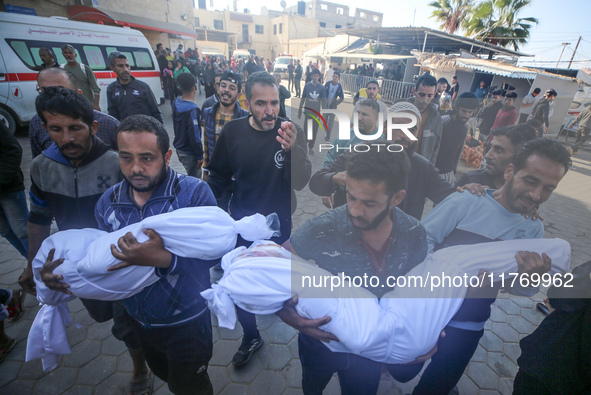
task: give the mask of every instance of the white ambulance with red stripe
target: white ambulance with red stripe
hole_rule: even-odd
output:
[[[106,87],[116,79],[116,74],[109,70],[108,54],[114,51],[119,51],[127,55],[133,76],[148,84],[157,98],[164,98],[160,78],[160,72],[156,58],[149,43],[142,33],[132,29],[73,21],[60,17],[41,17],[0,12],[0,119],[12,132],[18,126],[27,124],[35,114],[35,99],[38,95],[36,79],[39,70],[43,63],[39,55],[39,48],[48,48],[59,65],[66,63],[61,51],[62,44],[72,44],[78,55],[77,62],[91,66],[96,76],[98,84],[101,89],[100,107],[105,113],[107,109]]]

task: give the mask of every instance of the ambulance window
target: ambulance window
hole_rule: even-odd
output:
[[[40,66],[43,63],[39,55],[39,49],[42,47],[32,47],[30,48],[35,64]]]
[[[138,68],[153,68],[152,60],[150,54],[147,53],[147,51],[139,50],[135,50],[134,53],[135,60]]]
[[[103,70],[105,69],[105,61],[102,54],[101,49],[97,46],[92,46],[84,45],[83,48],[88,64],[92,69],[96,69]]]
[[[10,45],[17,54],[22,61],[29,67],[33,67],[36,65],[31,55],[31,52],[24,41],[10,40]]]

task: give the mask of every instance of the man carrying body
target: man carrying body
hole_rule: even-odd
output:
[[[101,90],[98,86],[96,78],[92,69],[88,66],[77,62],[77,54],[74,47],[68,43],[61,46],[63,57],[66,59],[67,63],[60,66],[61,68],[66,70],[73,74],[78,81],[78,87],[82,90],[83,94],[96,111],[101,111],[99,103],[100,101],[100,92]]]
[[[524,124],[519,124],[513,126],[497,129],[492,134],[491,147],[485,156],[486,162],[486,168],[471,171],[462,175],[455,185],[462,188],[468,184],[478,184],[491,189],[500,189],[505,182],[504,174],[505,170],[521,147],[526,142],[537,137],[535,131],[531,126]]]
[[[154,230],[144,230],[150,240],[140,243],[129,233],[119,239],[118,246],[111,245],[112,255],[123,262],[109,269],[111,270],[133,265],[152,266],[160,279],[136,295],[122,301],[132,320],[133,331],[139,340],[149,366],[158,377],[167,382],[170,391],[176,394],[214,394],[207,372],[207,366],[212,354],[212,331],[210,313],[200,292],[210,287],[209,268],[216,262],[176,256],[165,250],[160,236]],[[125,179],[104,193],[97,204],[95,213],[100,229],[111,232],[140,221],[145,217],[189,207],[214,206],[215,200],[207,184],[199,179],[178,174],[168,166],[172,152],[169,148],[168,134],[160,122],[149,116],[135,115],[123,121],[118,132],[119,165]]]
[[[479,124],[480,140],[482,141],[486,141],[494,124],[497,115],[499,111],[503,106],[502,100],[505,95],[505,91],[501,89],[497,89],[492,92],[492,96],[486,107],[482,111],[480,115],[480,126]]]
[[[414,91],[413,89],[414,97],[405,101],[412,103],[418,108],[421,113],[421,123],[419,128],[417,137],[418,141],[417,152],[428,160],[433,164],[436,162],[441,142],[442,130],[442,118],[437,109],[436,103],[433,102],[437,81],[432,75],[425,73],[418,79]]]
[[[535,88],[532,92],[527,94],[523,99],[520,106],[519,115],[519,123],[525,123],[527,120],[529,115],[533,109],[534,101],[541,91],[541,88]]]
[[[251,113],[249,116],[228,122],[223,128],[208,166],[210,173],[208,181],[216,198],[220,199],[235,177],[236,187],[230,203],[229,211],[236,220],[255,213],[268,214],[277,213],[279,217],[281,236],[272,239],[280,244],[288,239],[291,231],[291,215],[295,211],[297,203],[294,190],[301,190],[308,182],[311,172],[311,164],[306,155],[304,134],[296,131],[295,124],[277,117],[279,109],[279,93],[275,79],[267,72],[253,74],[248,78],[246,86],[246,99]],[[234,365],[239,367],[245,365],[262,343],[254,315],[238,309],[238,317],[244,331],[242,343],[233,360]]]
[[[291,237],[291,251],[305,259],[313,259],[317,265],[335,275],[343,272],[347,276],[378,276],[383,286],[387,277],[404,275],[426,257],[426,236],[423,227],[413,218],[404,213],[397,207],[404,198],[404,186],[409,167],[407,155],[401,152],[391,152],[383,150],[351,154],[348,159],[346,171],[347,205],[335,209],[307,221]],[[353,354],[332,352],[320,341],[338,340],[335,336],[317,328],[330,321],[329,316],[310,321],[296,314],[294,301],[288,301],[278,315],[287,323],[299,331],[299,354],[303,372],[302,387],[304,394],[320,394],[334,374],[338,373],[342,394],[376,394],[382,371],[382,364]],[[400,381],[407,381],[419,372],[422,364],[390,365],[390,371],[394,378]],[[391,290],[388,286],[367,288],[378,297]]]
[[[177,78],[177,82],[182,93],[183,94],[175,99],[173,107],[173,112],[174,140],[173,145],[177,152],[177,156],[187,172],[187,175],[192,177],[201,178],[203,161],[203,145],[201,141],[201,112],[198,106],[194,103],[194,99],[197,89],[197,82],[194,76],[190,73],[180,73]]]
[[[241,108],[237,100],[241,89],[241,78],[238,73],[231,71],[226,71],[220,77],[220,89],[219,87],[220,100],[212,106],[203,110],[204,132],[204,138],[203,142],[204,150],[204,158],[203,167],[206,173],[209,174],[209,164],[216,144],[221,132],[226,124],[232,120],[248,116],[248,111]],[[220,206],[224,209],[228,208],[225,206]],[[207,177],[203,178],[207,181]]]
[[[324,108],[332,109],[336,109],[339,104],[343,102],[344,96],[342,86],[339,81],[340,81],[340,73],[337,71],[333,72],[330,80],[326,80],[325,88],[326,92],[326,100],[327,104]],[[330,137],[335,117],[333,114],[329,114],[328,118],[328,129],[326,132],[325,142],[330,142]]]
[[[400,145],[409,158],[410,164],[410,170],[404,188],[406,192],[405,197],[398,207],[407,214],[419,220],[421,219],[426,199],[428,198],[436,204],[440,202],[457,189],[442,178],[436,168],[424,158],[415,152],[417,141],[411,141],[409,137],[399,129],[394,129],[392,133],[392,143]],[[345,189],[346,185],[346,164],[348,153],[342,153],[324,168],[315,173],[310,180],[309,187],[312,192],[323,197],[331,196],[334,192],[334,198],[328,208],[338,207],[346,203]],[[404,113],[415,114],[419,125],[421,119],[419,110],[412,104],[407,102],[398,102],[390,107],[388,116],[398,115],[392,119],[394,124],[402,124],[409,123],[410,118],[404,118]],[[414,126],[408,129],[415,137],[419,126]]]
[[[498,112],[496,116],[495,121],[491,129],[493,131],[499,128],[507,126],[511,126],[515,124],[517,120],[518,116],[517,110],[514,106],[517,96],[517,92],[513,91],[507,92],[503,101],[503,106]]]
[[[51,221],[55,218],[59,230],[90,228],[98,228],[94,213],[94,208],[102,193],[121,179],[116,152],[112,151],[99,139],[95,137],[98,125],[93,117],[94,112],[90,104],[82,95],[71,90],[59,87],[46,87],[36,101],[37,114],[54,143],[32,162],[30,171],[32,184],[30,192],[31,202],[28,223],[29,254],[27,268],[18,282],[28,293],[36,294],[32,270],[32,262],[42,243],[50,234]],[[124,341],[130,353],[134,366],[133,378],[130,384],[130,390],[150,389],[149,372],[137,340],[131,330],[129,317],[120,303],[107,302],[83,299],[82,301],[92,318],[99,322],[103,322],[113,318],[114,322],[112,332],[117,339]],[[58,285],[56,290],[67,291],[62,285]],[[48,284],[51,289],[55,288]]]
[[[326,91],[323,85],[319,83],[321,74],[319,70],[314,67],[311,73],[312,82],[307,83],[304,88],[298,112],[298,118],[301,118],[303,107],[308,107],[318,112],[322,109],[326,95]],[[309,154],[314,156],[314,147],[319,125],[310,116],[306,115],[305,124],[306,135],[308,139]],[[312,135],[310,139],[309,122],[308,120],[312,121]]]
[[[530,116],[531,118],[536,119],[542,123],[544,128],[544,133],[548,133],[549,123],[549,119],[550,105],[553,100],[557,97],[557,93],[554,89],[550,89],[546,91],[545,96],[541,98],[535,106]]]
[[[59,86],[82,93],[78,86],[78,82],[75,76],[64,69],[51,67],[40,71],[37,77],[38,90],[41,92],[44,88]],[[39,155],[53,144],[53,141],[42,124],[41,118],[36,113],[31,120],[29,126],[29,137],[31,150],[33,159]],[[111,116],[94,109],[94,120],[98,122],[98,128],[96,136],[111,149],[117,150],[116,137],[117,129],[119,125],[119,121]]]
[[[533,238],[541,238],[544,232],[543,225],[540,220],[529,219],[525,216],[547,200],[570,166],[570,158],[566,149],[556,141],[548,139],[535,139],[524,144],[504,172],[505,184],[498,190],[487,189],[484,197],[466,193],[454,193],[431,211],[422,222],[427,232],[430,252],[447,246],[471,244],[491,241]],[[494,301],[500,284],[487,287],[486,299],[465,299],[460,309],[445,329],[446,337],[438,341],[438,349],[424,373],[413,394],[448,394],[460,379],[484,332],[484,326],[490,315],[490,306]],[[550,264],[546,259],[537,261],[535,265],[523,265],[518,258],[519,273],[537,273],[541,275],[549,270]],[[537,288],[520,288],[517,283],[511,290],[515,295],[530,296],[538,292]]]
[[[120,52],[113,52],[109,54],[109,61],[111,70],[117,74],[117,80],[111,83],[107,88],[108,110],[109,114],[117,119],[121,122],[127,117],[131,115],[142,114],[151,116],[163,123],[162,115],[158,107],[155,97],[148,84],[136,79],[131,75],[130,66],[126,55]]]
[[[472,116],[478,105],[478,101],[474,94],[467,92],[463,92],[453,105],[453,114],[442,116],[443,130],[441,142],[435,166],[439,169],[439,172],[446,181],[453,185],[455,184],[455,176],[469,128],[468,121]]]

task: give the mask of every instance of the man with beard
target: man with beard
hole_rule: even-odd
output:
[[[107,88],[108,113],[120,121],[131,115],[142,114],[151,116],[163,123],[163,119],[152,90],[145,82],[137,80],[131,74],[131,69],[126,55],[116,51],[109,54],[110,69],[117,74],[117,80],[111,83]]]
[[[463,245],[502,240],[542,238],[545,231],[540,219],[529,219],[525,216],[548,199],[570,166],[570,157],[565,147],[555,140],[539,138],[527,142],[522,146],[504,172],[505,184],[498,190],[486,189],[483,197],[465,193],[454,193],[432,210],[421,223],[426,228],[430,252],[449,246]],[[448,394],[458,382],[476,349],[484,331],[484,326],[490,315],[490,305],[495,301],[500,282],[485,287],[473,298],[467,298],[445,329],[446,337],[438,341],[438,349],[422,376],[413,394]],[[517,257],[519,273],[530,275],[534,273],[541,275],[551,268],[547,259],[536,261],[535,265],[525,264]],[[515,295],[531,296],[538,292],[538,288],[521,288],[517,281],[509,291]]]
[[[499,111],[503,106],[503,98],[505,95],[505,91],[501,89],[497,89],[492,91],[492,95],[490,99],[487,99],[487,105],[482,111],[480,115],[480,123],[479,127],[480,139],[482,141],[486,141],[494,124],[497,115]]]
[[[102,111],[99,104],[100,100],[100,93],[101,89],[98,85],[96,77],[91,67],[80,63],[77,60],[78,55],[74,47],[68,43],[61,46],[61,48],[63,57],[65,58],[67,63],[60,65],[61,68],[70,72],[76,77],[80,89],[82,90],[83,94],[92,105],[95,110]]]
[[[147,229],[143,231],[150,239],[141,244],[129,233],[119,239],[117,246],[111,245],[112,255],[123,262],[108,270],[116,270],[133,265],[152,266],[160,280],[149,286],[138,294],[122,301],[132,320],[133,332],[139,340],[149,366],[156,376],[167,382],[171,392],[177,394],[213,394],[213,389],[206,370],[213,350],[211,319],[206,303],[199,293],[210,287],[209,268],[216,262],[176,256],[164,249],[162,238],[153,230]],[[199,179],[176,173],[169,165],[172,152],[167,131],[156,119],[142,114],[126,118],[121,124],[118,133],[119,165],[125,180],[112,187],[103,194],[97,204],[95,213],[100,229],[111,232],[140,221],[146,217],[188,207],[215,206],[215,199],[208,185]]]
[[[225,124],[234,119],[245,117],[249,114],[247,110],[241,108],[237,100],[241,90],[241,78],[239,74],[230,70],[225,72],[220,76],[219,101],[212,106],[203,110],[204,133],[203,148],[204,146],[203,168],[206,174],[205,180],[207,176],[210,159],[221,132]]]
[[[436,91],[435,95],[432,100],[435,105],[435,106],[439,106],[439,102],[441,97],[447,90],[449,86],[448,80],[444,78],[440,78],[437,80]]]
[[[366,88],[362,88],[354,97],[354,107],[353,114],[355,114],[358,109],[359,104],[359,100],[368,99],[376,101],[379,105],[380,109],[380,113],[385,115],[387,112],[387,108],[384,102],[381,101],[380,90],[379,84],[377,80],[373,79],[366,83]]]
[[[526,123],[497,129],[492,134],[491,147],[485,156],[486,162],[486,168],[471,171],[462,175],[455,185],[469,189],[473,187],[467,184],[479,184],[488,188],[495,189],[500,189],[505,182],[504,175],[505,170],[521,147],[526,142],[536,138],[536,131]]]
[[[281,235],[271,239],[281,244],[288,239],[291,231],[291,216],[295,210],[297,203],[294,190],[301,190],[308,182],[311,172],[311,164],[306,155],[304,134],[297,131],[295,124],[277,116],[279,109],[279,92],[277,84],[273,76],[265,72],[258,72],[249,76],[246,85],[246,99],[250,112],[249,116],[228,122],[222,130],[208,166],[210,173],[208,181],[216,198],[220,199],[225,191],[231,184],[234,176],[236,186],[230,204],[229,211],[234,219],[238,220],[246,216],[258,213],[265,215],[276,213],[279,217]],[[256,325],[255,315],[238,309],[238,318],[244,330],[244,335],[241,346],[233,359],[233,364],[238,367],[245,365],[250,359],[255,351],[261,347],[263,343]],[[239,240],[238,245],[247,245],[243,240]]]
[[[386,144],[399,144],[410,159],[410,171],[406,180],[404,189],[406,193],[404,198],[398,207],[403,211],[418,220],[421,219],[427,197],[437,205],[456,189],[440,177],[437,169],[423,157],[415,152],[417,141],[413,141],[401,129],[394,129],[392,133],[393,141]],[[346,185],[346,165],[348,153],[343,153],[325,167],[314,174],[310,180],[309,187],[313,193],[325,197],[334,194],[332,203],[335,208],[346,203],[345,189]],[[411,118],[406,118],[403,114],[414,114],[418,124],[408,129],[415,137],[421,120],[420,112],[413,104],[406,102],[399,102],[390,107],[388,116],[393,116],[393,124],[408,124]]]
[[[398,207],[405,195],[404,187],[409,168],[409,161],[406,153],[375,150],[368,152],[355,152],[348,157],[346,168],[346,194],[347,204],[306,221],[291,237],[291,251],[305,259],[313,259],[316,264],[335,275],[341,273],[350,277],[378,276],[382,286],[364,286],[379,298],[392,288],[385,283],[387,276],[402,276],[424,259],[426,255],[426,237],[424,228],[415,219],[401,211]],[[329,316],[311,320],[300,317],[295,309],[296,300],[290,300],[278,314],[284,321],[299,331],[299,354],[302,367],[302,387],[304,394],[320,394],[336,372],[338,376],[342,393],[351,394],[376,394],[382,371],[382,364],[354,354],[331,352],[322,342],[339,341],[333,334],[323,331],[319,327],[329,322]],[[396,380],[406,382],[420,372],[421,364],[390,365],[389,370]]]
[[[45,87],[36,100],[37,115],[53,141],[52,145],[32,161],[30,172],[32,183],[30,193],[31,200],[28,227],[29,254],[27,268],[19,279],[19,283],[24,290],[35,296],[36,292],[31,265],[42,243],[50,234],[52,219],[55,218],[59,230],[90,228],[98,228],[94,213],[95,204],[107,189],[121,180],[121,175],[117,161],[117,153],[111,150],[99,139],[95,137],[98,128],[93,109],[84,96],[72,90],[60,87]],[[123,304],[83,299],[83,303],[92,318],[100,323],[114,318],[112,332],[117,339],[124,341],[130,353],[134,368],[130,390],[151,389],[150,375],[141,348],[131,329],[130,319],[122,305]],[[67,292],[67,287],[59,283],[54,286],[51,274],[46,285],[52,289]],[[55,76],[64,75],[51,72]],[[44,71],[49,73],[51,69]]]
[[[455,176],[464,145],[465,140],[469,129],[468,121],[478,106],[478,100],[474,94],[469,92],[463,92],[453,105],[453,114],[442,116],[443,129],[440,147],[435,165],[444,179],[452,185],[455,185]]]

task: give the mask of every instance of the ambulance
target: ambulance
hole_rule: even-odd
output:
[[[106,90],[108,85],[116,79],[116,74],[109,69],[108,54],[114,51],[119,51],[125,54],[129,61],[133,76],[148,84],[156,97],[162,103],[164,96],[160,80],[160,73],[157,61],[150,44],[141,32],[125,27],[115,27],[74,21],[61,17],[42,17],[0,12],[0,119],[13,133],[17,126],[26,125],[36,113],[35,108],[35,99],[38,95],[36,82],[38,71],[43,63],[39,55],[39,48],[48,48],[59,65],[67,63],[61,52],[62,44],[72,44],[78,55],[77,61],[82,64],[89,65],[93,70],[101,90],[100,107],[103,112],[107,113],[107,103]]]

